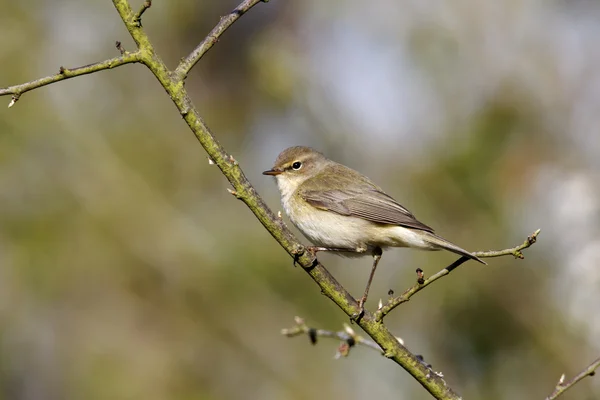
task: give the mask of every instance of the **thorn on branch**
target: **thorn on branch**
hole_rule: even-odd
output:
[[[209,157],[207,157],[208,161],[208,164],[211,165],[215,165],[216,163]]]
[[[59,74],[64,75],[66,72],[66,68],[64,66],[60,66],[59,70]]]
[[[242,197],[243,196],[236,191],[229,188],[227,188],[227,191],[238,199],[241,199]]]
[[[20,96],[20,94],[16,94],[11,97],[11,100],[8,105],[8,108],[10,108],[19,100]]]

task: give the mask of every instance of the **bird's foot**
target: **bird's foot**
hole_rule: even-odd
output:
[[[358,312],[351,315],[351,321],[358,323],[363,316],[365,311],[364,306],[365,300],[366,302],[366,298],[365,296],[361,297],[363,298],[357,299],[359,308]]]
[[[307,250],[304,246],[300,245],[296,245],[292,251],[291,253],[293,257],[293,266],[296,267],[296,265],[298,262],[298,260]]]
[[[327,248],[311,246],[307,247],[301,245],[297,245],[292,251],[291,253],[294,259],[293,265],[299,264],[299,258],[303,255],[307,253],[313,256],[314,260],[313,261],[312,268],[318,264],[318,260],[316,258],[316,253],[319,251],[328,250]]]

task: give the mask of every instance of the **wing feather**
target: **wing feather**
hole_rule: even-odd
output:
[[[316,208],[331,211],[342,215],[351,216],[382,224],[397,225],[421,230],[433,233],[433,229],[417,220],[412,213],[387,194],[365,176],[343,165],[330,161],[329,165],[319,174],[305,181],[298,192],[303,199]],[[324,186],[328,190],[321,190]]]
[[[374,188],[366,191],[346,190],[335,189],[323,191],[306,190],[301,192],[300,196],[310,204],[317,208],[334,212],[343,215],[356,217],[382,224],[397,225],[427,231],[433,233],[433,229],[417,220],[412,213],[395,201],[395,200],[385,193]]]

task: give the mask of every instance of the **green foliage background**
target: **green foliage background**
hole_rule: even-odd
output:
[[[471,250],[513,247],[539,226],[540,242],[526,252],[526,260],[492,259],[488,268],[468,263],[389,315],[385,321],[412,351],[422,355],[466,399],[545,398],[564,371],[570,377],[599,354],[600,221],[600,89],[599,8],[594,2],[539,2],[528,0],[495,3],[464,0],[456,2],[272,0],[253,9],[233,26],[192,72],[186,84],[203,116],[223,145],[236,157],[255,186],[276,210],[281,207],[274,183],[261,175],[284,146],[309,144],[340,162],[363,171],[443,236]],[[129,66],[67,81],[25,94],[12,109],[0,108],[0,398],[13,399],[285,399],[330,398],[427,399],[429,395],[403,371],[371,350],[354,349],[349,359],[333,360],[337,342],[322,340],[313,348],[307,340],[283,338],[278,332],[299,314],[316,327],[339,329],[346,318],[289,259],[242,204],[226,192],[227,182],[205,155],[150,72],[138,65]],[[17,2],[0,0],[0,87],[14,84],[117,55],[115,39],[131,50],[133,45],[110,1],[70,0]],[[173,68],[237,2],[233,1],[156,0],[143,22],[163,59]],[[414,282],[417,265],[430,275],[454,260],[449,254],[395,250],[384,254],[371,294],[370,308],[391,289],[399,293]],[[319,257],[352,293],[362,293],[370,261]],[[594,400],[600,392],[599,379],[587,379],[563,397]]]

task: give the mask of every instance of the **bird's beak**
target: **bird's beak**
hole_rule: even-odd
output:
[[[275,176],[283,173],[283,171],[278,169],[273,168],[273,169],[262,172],[263,175],[266,175]]]

